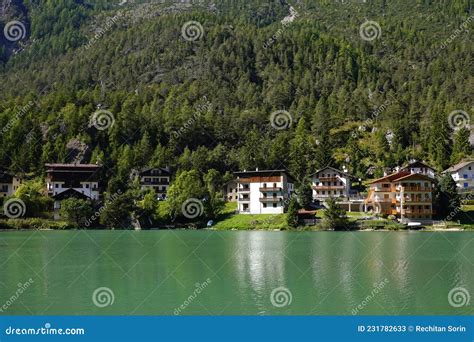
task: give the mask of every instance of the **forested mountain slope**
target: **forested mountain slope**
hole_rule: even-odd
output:
[[[425,160],[441,170],[471,154],[468,127],[463,129],[473,111],[473,32],[474,20],[471,0],[394,0],[230,1],[128,1],[0,0],[0,89],[0,123],[4,128],[0,137],[0,163],[19,172],[40,174],[45,162],[70,161],[67,144],[73,141],[85,143],[90,152],[83,162],[102,161],[111,184],[126,184],[130,171],[149,165],[170,166],[182,170],[195,169],[202,172],[212,168],[221,172],[253,168],[287,168],[300,179],[323,165],[345,166],[358,177],[366,177],[369,169],[381,174],[384,167],[392,167],[412,158]],[[24,37],[18,40],[5,38],[5,25],[14,20],[24,23]],[[106,112],[110,123],[103,130],[90,123],[98,109]],[[186,31],[182,26],[191,21],[197,22],[197,31]],[[277,118],[284,120],[282,128],[272,121],[274,111],[282,111]]]

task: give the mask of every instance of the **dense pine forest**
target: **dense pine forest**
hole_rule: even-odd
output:
[[[257,1],[253,0],[177,1],[0,0],[0,99],[0,165],[30,177],[42,176],[46,162],[98,162],[104,166],[104,188],[113,191],[127,186],[132,172],[147,166],[169,166],[176,171],[190,171],[224,182],[226,172],[244,169],[287,169],[300,180],[322,166],[345,167],[358,178],[372,178],[411,159],[424,160],[440,170],[471,155],[469,116],[473,113],[474,85],[473,42],[474,20],[471,0],[335,0]],[[5,34],[11,21],[21,22],[19,36],[12,37]],[[372,32],[364,32],[364,26],[372,22]],[[197,22],[187,31],[186,23]]]

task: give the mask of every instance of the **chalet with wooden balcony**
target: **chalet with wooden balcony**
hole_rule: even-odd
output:
[[[59,211],[61,207],[61,201],[68,198],[76,198],[94,201],[98,201],[100,198],[99,179],[101,166],[93,164],[46,164],[46,180],[47,192],[54,200],[54,215],[57,220],[59,217]]]
[[[412,174],[421,174],[429,177],[433,179],[435,179],[436,175],[436,170],[432,167],[423,162],[419,161],[414,161],[414,160],[401,167],[398,171],[401,172],[409,172]]]
[[[153,189],[156,193],[159,198],[165,198],[167,192],[170,185],[171,175],[169,168],[146,168],[140,172],[140,185],[142,190]]]
[[[367,198],[365,201],[365,206],[366,210],[375,212],[384,215],[394,215],[402,221],[431,220],[433,213],[433,194],[434,180],[427,175],[418,173],[412,173],[408,171],[401,171],[378,179],[371,182]]]
[[[3,197],[12,196],[18,188],[21,183],[21,181],[20,177],[19,177],[5,169],[0,169],[0,196]]]
[[[258,214],[280,214],[285,212],[285,208],[291,195],[294,190],[294,179],[284,170],[258,170],[250,171],[234,172],[237,179],[237,200],[239,213]]]
[[[351,180],[354,178],[346,172],[331,167],[327,167],[317,171],[311,178],[312,184],[313,194],[313,198],[317,200],[325,200],[330,197],[338,197],[349,198],[351,194]]]

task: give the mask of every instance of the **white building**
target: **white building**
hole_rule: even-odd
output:
[[[161,198],[165,198],[167,192],[170,185],[171,175],[169,168],[148,168],[140,171],[140,185],[142,190],[152,189],[156,192],[157,196]]]
[[[83,195],[89,199],[94,200],[99,200],[99,188],[98,183],[100,166],[93,164],[46,164],[47,172],[46,182],[48,194],[54,197],[66,191],[71,190]]]
[[[100,195],[99,186],[99,178],[100,166],[93,164],[46,164],[47,172],[46,183],[48,195],[54,199],[54,215],[55,219],[59,219],[59,211],[61,207],[61,201],[70,198],[76,198],[95,201],[99,200]]]
[[[3,197],[12,196],[18,188],[21,183],[21,179],[15,175],[5,170],[0,170],[0,196]]]
[[[336,197],[349,198],[351,194],[351,179],[354,178],[347,173],[339,170],[332,167],[327,167],[317,171],[311,177],[313,193],[313,198],[317,200],[324,200],[330,197]]]
[[[231,180],[225,184],[223,188],[224,196],[225,201],[232,202],[237,202],[238,196],[237,190],[238,186],[238,184],[236,180]]]
[[[452,177],[455,182],[456,182],[458,189],[466,191],[474,190],[474,160],[469,161],[464,161],[452,166],[442,173],[449,173]]]
[[[237,189],[238,198],[237,200],[239,213],[258,214],[281,214],[285,212],[285,208],[291,195],[294,190],[294,182],[291,176],[284,170],[264,170],[260,171],[258,170],[252,171],[235,172],[238,186]]]
[[[418,161],[412,161],[395,172],[409,172],[412,174],[420,174],[425,175],[433,179],[435,179],[436,175],[436,170],[430,166],[422,162]]]

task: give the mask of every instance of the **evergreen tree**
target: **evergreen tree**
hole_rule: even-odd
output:
[[[291,197],[288,207],[287,216],[287,223],[290,227],[294,228],[298,226],[298,208],[299,210],[298,202],[296,198],[297,197]]]
[[[454,139],[453,150],[451,156],[451,164],[455,164],[467,157],[470,157],[472,153],[472,147],[469,139],[470,137],[470,130],[464,127],[460,129],[455,132]]]
[[[346,230],[350,229],[349,223],[346,215],[346,211],[340,207],[336,198],[331,197],[326,200],[325,205],[326,206],[323,212],[323,220],[322,224],[325,229],[342,230]]]
[[[299,205],[305,209],[309,209],[310,208],[312,203],[313,203],[313,191],[311,185],[311,181],[307,178],[305,178],[301,184],[300,183],[298,190],[297,190]]]
[[[449,172],[440,176],[438,183],[433,194],[434,198],[433,203],[434,208],[438,217],[444,219],[449,215],[454,216],[460,209],[461,204],[461,200],[460,196],[457,191],[457,186]]]

